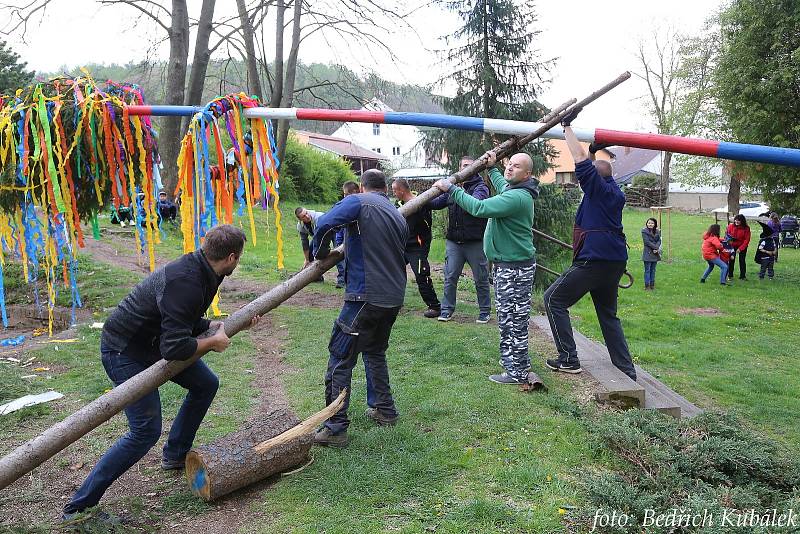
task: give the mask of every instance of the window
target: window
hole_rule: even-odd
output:
[[[400,147],[398,146],[392,148],[392,155],[393,155],[397,156],[401,154]]]
[[[575,178],[575,172],[556,172],[555,181],[556,184],[568,184],[572,183],[572,184],[576,183]]]
[[[380,154],[381,153],[381,149],[379,148],[375,148],[371,150],[374,150],[372,151]]]
[[[380,124],[375,123],[371,126],[373,126],[373,135],[377,135],[376,136],[380,135]]]

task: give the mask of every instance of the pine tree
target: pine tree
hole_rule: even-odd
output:
[[[18,89],[23,87],[30,82],[33,77],[34,73],[25,70],[26,63],[19,61],[20,56],[7,47],[5,41],[0,41],[0,95],[7,94],[11,95]]]
[[[441,87],[456,86],[456,94],[453,98],[441,97],[439,101],[447,114],[518,120],[535,121],[546,113],[546,108],[535,100],[554,60],[540,60],[538,51],[532,45],[540,32],[532,28],[537,18],[532,2],[516,3],[512,0],[451,0],[444,2],[445,7],[458,13],[464,23],[452,36],[444,38],[446,44],[454,46],[442,53],[445,64],[454,70],[440,79],[437,85]],[[455,130],[426,131],[425,144],[428,152],[434,154],[447,153],[450,167],[454,169],[462,155],[478,156],[499,141],[485,135]],[[527,148],[534,158],[537,173],[546,170],[544,143],[538,143]]]

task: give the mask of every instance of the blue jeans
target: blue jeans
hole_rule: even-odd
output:
[[[658,262],[654,261],[644,261],[644,284],[647,285],[654,284],[655,279],[656,267]]]
[[[464,264],[468,263],[472,271],[480,314],[488,315],[491,311],[491,299],[489,285],[489,276],[488,261],[484,253],[481,241],[473,241],[462,243],[446,240],[446,256],[444,270],[444,286],[441,307],[442,312],[453,313],[455,309],[457,284],[463,270]]]
[[[704,280],[710,275],[715,265],[720,268],[720,283],[726,283],[727,277],[728,265],[724,262],[718,257],[712,260],[707,260],[708,266],[703,275],[701,279]]]
[[[78,512],[97,504],[108,487],[119,477],[142,458],[156,443],[161,435],[162,419],[160,397],[157,389],[124,408],[130,430],[117,441],[102,457],[64,509],[65,513]],[[171,427],[168,439],[163,449],[163,457],[167,460],[183,459],[191,448],[198,428],[214,398],[219,385],[218,377],[200,360],[170,379],[189,391]],[[144,370],[146,365],[119,352],[106,351],[101,348],[103,365],[110,379],[117,386]]]

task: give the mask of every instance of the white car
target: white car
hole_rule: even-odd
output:
[[[770,210],[769,206],[766,203],[758,201],[751,201],[749,202],[741,202],[739,213],[749,219],[756,219],[760,217],[768,217]],[[715,209],[711,212],[716,213],[721,213],[725,214],[729,213],[727,204],[725,207]]]

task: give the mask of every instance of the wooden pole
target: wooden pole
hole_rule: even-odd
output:
[[[201,356],[196,356],[184,361],[173,361],[161,360],[93,401],[36,437],[13,450],[0,460],[0,489],[4,488],[107,420],[130,404],[157,388],[194,363]],[[344,258],[343,247],[337,247],[324,259],[315,261],[290,279],[275,287],[226,318],[224,322],[225,331],[230,338],[245,328],[256,315],[262,315],[272,310],[321,276]],[[573,99],[555,109],[543,119],[544,125],[539,130],[522,138],[513,137],[501,144],[496,150],[498,159],[510,154],[558,124],[567,109],[571,109]],[[425,203],[438,196],[439,190],[433,187],[400,208],[400,213],[407,216],[419,210]],[[631,77],[627,72],[574,105],[584,107]],[[467,168],[448,178],[455,184],[486,168],[486,161],[480,158]]]

